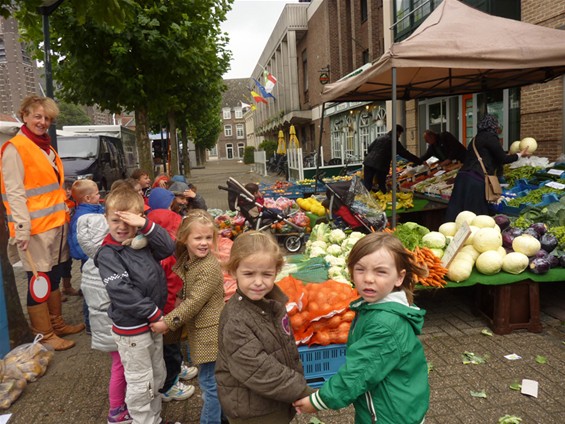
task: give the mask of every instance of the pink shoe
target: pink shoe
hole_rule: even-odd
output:
[[[125,404],[122,405],[122,406],[112,409],[109,412],[107,422],[109,424],[129,424],[133,422],[133,420],[130,415]]]

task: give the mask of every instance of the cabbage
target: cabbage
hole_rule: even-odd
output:
[[[332,243],[339,244],[344,240],[345,240],[347,236],[346,235],[341,229],[333,229],[329,234],[328,240]]]
[[[502,246],[502,236],[500,232],[491,227],[492,228],[482,228],[477,231],[473,238],[472,246],[480,253],[485,252],[489,250],[495,250]]]
[[[439,248],[430,248],[430,249],[434,255],[440,259],[442,258],[444,253],[443,249]]]
[[[457,230],[457,226],[455,222],[448,222],[441,225],[438,230],[441,233],[445,236],[453,236],[455,235]]]
[[[476,226],[480,228],[493,228],[496,224],[495,219],[487,215],[478,215],[471,221],[470,225],[472,225]]]
[[[537,150],[538,144],[537,146],[537,141],[532,137],[526,137],[521,140],[519,147],[521,152],[522,151],[527,147],[528,149],[527,154],[531,154]]]
[[[474,226],[470,226],[471,233],[464,243],[464,245],[471,245],[473,244],[473,240],[475,235],[479,229],[478,227]]]
[[[473,265],[465,261],[459,260],[453,260],[449,266],[447,276],[451,281],[458,282],[466,280],[470,277],[472,271]]]
[[[501,271],[503,260],[499,254],[496,250],[490,250],[482,253],[477,259],[475,265],[478,271],[483,274],[488,275],[492,275],[497,273]]]
[[[458,254],[461,253],[466,253],[473,257],[473,263],[474,263],[480,254],[472,245],[466,245],[461,248]]]
[[[521,253],[517,252],[511,252],[506,255],[503,259],[502,266],[502,270],[509,273],[514,274],[519,274],[523,272],[527,268],[529,264],[529,260],[527,256]]]
[[[515,154],[521,151],[520,146],[521,141],[519,139],[518,141],[514,141],[510,146],[509,150],[509,154]]]
[[[475,212],[468,211],[461,211],[457,216],[455,222],[458,230],[461,226],[462,226],[463,222],[467,222],[470,226],[472,221],[476,216]]]
[[[539,240],[532,236],[528,234],[523,234],[515,238],[512,242],[512,247],[515,252],[519,252],[524,254],[529,257],[534,255],[541,249],[541,244]]]
[[[459,251],[461,252],[457,253],[453,259],[453,261],[462,261],[467,262],[472,266],[470,267],[474,266],[476,259],[472,254],[465,252]],[[479,254],[477,252],[477,258]]]
[[[342,251],[341,247],[340,246],[336,244],[332,244],[326,250],[329,255],[337,256],[341,255]]]
[[[443,249],[446,244],[446,238],[441,232],[431,231],[422,237],[422,242],[425,247],[439,249]]]

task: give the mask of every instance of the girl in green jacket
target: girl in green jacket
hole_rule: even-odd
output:
[[[310,413],[327,409],[339,409],[353,403],[355,410],[355,424],[421,424],[429,407],[429,389],[426,360],[422,345],[417,336],[421,331],[425,312],[414,305],[412,289],[417,275],[426,276],[427,270],[414,262],[411,255],[397,238],[388,233],[372,233],[357,242],[351,251],[347,263],[350,274],[361,298],[351,303],[350,308],[357,313],[348,336],[346,362],[317,392],[293,403],[299,413]]]

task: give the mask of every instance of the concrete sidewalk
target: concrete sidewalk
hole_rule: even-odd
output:
[[[507,414],[522,417],[522,424],[546,424],[565,423],[565,328],[563,324],[565,304],[565,286],[561,283],[542,283],[541,290],[543,332],[536,334],[520,330],[504,336],[487,336],[480,333],[487,325],[482,318],[473,314],[474,287],[417,292],[416,304],[427,311],[422,340],[430,365],[431,405],[425,423],[469,423],[476,424],[497,423],[499,418]],[[6,413],[13,413],[10,424],[105,423],[108,409],[107,388],[110,364],[109,355],[90,349],[90,337],[84,333],[68,337],[77,342],[77,346],[67,351],[57,352],[45,376],[28,386],[22,395]],[[205,168],[193,171],[189,181],[194,183],[210,208],[227,208],[227,193],[216,188],[231,175],[242,183],[262,181],[273,182],[276,178],[259,176],[249,171],[249,166],[233,162],[209,162]],[[196,394],[187,401],[163,404],[163,418],[184,423],[198,423],[202,402],[198,386]],[[353,411],[351,407],[338,411],[319,413],[319,418],[327,424],[346,424],[355,422]],[[537,399],[523,395],[508,388],[512,384],[525,378],[539,381],[539,395]],[[82,316],[82,298],[70,297],[63,307],[65,317],[70,323],[78,322]],[[465,351],[487,358],[486,363],[478,365],[464,365],[461,358]],[[25,304],[25,277],[22,269],[15,267],[15,271],[23,306]],[[73,266],[73,287],[80,287],[80,276],[78,262]],[[292,423],[305,424],[309,422],[310,416],[300,416]],[[518,354],[521,358],[512,362],[503,356],[512,353]],[[487,399],[472,397],[471,392],[486,392]],[[535,359],[537,355],[547,357],[547,364],[538,364]]]

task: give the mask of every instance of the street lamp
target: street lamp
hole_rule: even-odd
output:
[[[50,14],[53,13],[64,0],[44,0],[41,7],[38,8],[38,12],[42,15],[42,20],[44,43],[44,61],[46,84],[46,93],[47,97],[53,98],[53,87],[52,70],[50,52],[50,41],[49,18]],[[51,141],[51,144],[56,151],[57,149],[57,139],[55,122],[54,124],[53,121],[49,129],[49,133]]]

